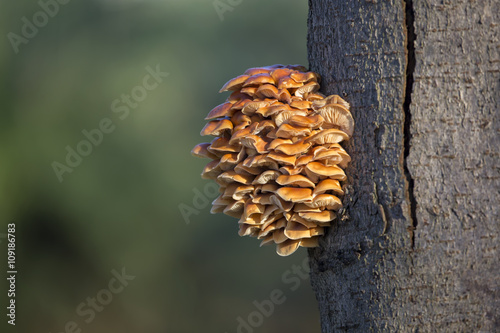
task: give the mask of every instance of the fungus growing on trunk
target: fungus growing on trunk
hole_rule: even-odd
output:
[[[337,95],[325,96],[318,92],[320,76],[298,65],[275,65],[247,69],[245,73],[227,82],[220,91],[232,91],[226,102],[211,110],[205,119],[209,121],[200,134],[216,136],[212,142],[199,144],[192,151],[193,156],[212,159],[202,171],[202,177],[215,180],[220,187],[220,196],[213,201],[212,214],[221,212],[239,219],[239,235],[256,237],[261,240],[261,245],[276,243],[277,253],[282,256],[290,255],[300,247],[318,247],[318,239],[335,218],[337,212],[342,206],[341,198],[344,194],[340,182],[346,179],[344,171],[351,158],[339,144],[352,136],[354,123],[348,103]]]

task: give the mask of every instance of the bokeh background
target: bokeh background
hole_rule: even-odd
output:
[[[288,258],[277,257],[272,246],[259,248],[257,240],[237,236],[237,220],[220,214],[211,216],[209,205],[193,204],[196,191],[210,192],[209,182],[199,176],[206,161],[192,157],[189,152],[195,144],[206,140],[198,135],[211,108],[223,102],[228,94],[218,94],[219,88],[229,79],[252,67],[278,63],[307,65],[306,34],[307,2],[302,0],[259,1],[218,1],[219,5],[232,3],[220,17],[212,0],[85,0],[59,4],[59,11],[15,52],[7,34],[11,32],[21,36],[24,16],[29,22],[42,8],[36,0],[1,2],[0,7],[0,34],[4,36],[0,45],[1,106],[0,133],[0,270],[6,275],[6,224],[16,222],[17,282],[16,292],[17,316],[15,329],[6,324],[5,308],[7,304],[5,277],[0,282],[2,298],[0,332],[64,332],[68,322],[74,321],[82,332],[158,333],[163,332],[237,332],[237,317],[247,318],[256,308],[253,302],[268,299],[272,290],[279,288],[287,299],[252,332],[320,332],[319,313],[308,279],[300,279],[289,271],[295,265],[301,265],[306,257],[304,248]],[[115,127],[71,173],[64,173],[60,183],[52,167],[54,161],[65,163],[67,145],[74,149],[85,137],[81,131],[96,129],[103,118],[110,118]],[[77,306],[106,287],[113,276],[111,271],[123,269],[135,278],[88,324],[76,311]],[[170,75],[122,120],[111,108],[112,102],[142,83],[147,67],[158,66]],[[186,218],[179,212],[183,204],[197,211]]]

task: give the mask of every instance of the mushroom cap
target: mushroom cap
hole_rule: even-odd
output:
[[[217,178],[217,182],[222,186],[226,186],[231,183],[235,182],[243,184],[248,185],[252,184],[254,177],[253,175],[244,175],[236,173],[234,170],[230,170],[232,171],[227,171],[220,174]]]
[[[212,160],[214,161],[209,162],[204,168],[202,172],[201,177],[205,179],[216,179],[216,178],[221,172],[219,165],[220,160]]]
[[[343,131],[350,137],[352,136],[354,128],[354,120],[350,112],[343,106],[339,104],[328,104],[323,107],[317,111],[325,120],[323,127],[329,126],[335,128],[337,128]]]
[[[346,176],[343,170],[337,166],[336,165],[330,166],[326,166],[318,162],[312,162],[306,165],[306,169],[316,175],[330,177],[331,179],[335,179],[343,181],[346,180]]]
[[[244,74],[236,77],[226,82],[219,91],[220,93],[225,91],[232,90],[237,90],[241,88],[245,82],[250,76]]]
[[[209,147],[207,147],[208,151],[216,155],[218,154],[222,154],[238,152],[241,150],[241,146],[237,145],[230,145],[229,143],[229,139],[228,139],[224,137],[219,137],[212,140],[212,141]]]
[[[238,153],[230,153],[223,155],[220,159],[220,161],[219,166],[221,170],[226,171],[234,169],[235,165],[238,163],[243,159],[244,155],[244,151],[243,150]]]
[[[192,149],[191,154],[196,157],[205,158],[218,159],[218,156],[212,153],[208,150],[208,147],[212,144],[208,143],[201,143],[197,145]]]
[[[304,85],[301,83],[297,82],[288,76],[283,76],[285,77],[280,78],[278,82],[278,88],[281,89],[289,89],[298,88]]]
[[[244,128],[237,131],[233,131],[233,132],[230,139],[229,140],[229,144],[232,145],[237,145],[241,144],[241,139],[253,133],[257,126],[257,123],[253,123],[249,126]]]
[[[311,202],[313,198],[312,195],[312,189],[308,188],[283,187],[281,187],[277,189],[276,194],[284,200],[296,203],[299,202]]]
[[[291,73],[292,72],[290,69],[284,68],[276,68],[278,69],[274,69],[270,74],[273,79],[274,79],[275,83],[277,83],[283,78],[288,77]]]
[[[257,194],[252,197],[252,202],[257,203],[264,205],[271,205],[272,203],[270,199],[270,197],[274,194],[270,194]]]
[[[305,204],[313,208],[317,208],[322,207],[326,208],[328,210],[333,210],[337,211],[338,210],[342,207],[342,203],[340,199],[337,197],[333,195],[327,194],[322,194],[315,196],[312,202]]]
[[[251,97],[254,97],[257,90],[257,87],[253,86],[249,86],[247,87],[241,88],[241,90],[240,90],[242,93],[246,94]]]
[[[309,135],[311,132],[310,128],[304,127],[299,127],[293,126],[285,123],[280,126],[279,127],[276,133],[277,137],[284,138],[292,138],[301,136],[305,136]]]
[[[260,85],[256,92],[257,97],[260,98],[272,98],[277,99],[279,95],[278,93],[278,89],[273,85],[269,84]]]
[[[303,171],[303,167],[297,167],[288,165],[282,166],[284,167],[279,168],[279,170],[282,174],[289,175],[294,175],[299,174]]]
[[[245,202],[243,199],[236,201],[233,200],[229,205],[227,205],[223,211],[224,214],[228,215],[233,217],[240,218],[241,215],[244,209],[244,202]]]
[[[272,195],[270,199],[273,204],[284,212],[288,212],[292,210],[294,204],[293,203],[288,201],[284,201],[284,200],[275,195]]]
[[[224,117],[229,116],[229,117],[233,115],[236,110],[232,110],[233,103],[227,102],[225,102],[213,108],[209,113],[205,119],[206,120],[207,120]]]
[[[251,193],[254,189],[254,187],[250,185],[242,185],[239,183],[231,183],[233,184],[229,184],[223,194],[223,198],[231,198],[237,201],[242,199],[246,196],[244,195]]]
[[[262,240],[259,246],[261,247],[269,244],[274,243],[273,235],[271,234],[268,235],[264,237],[257,236],[258,239],[262,239]]]
[[[250,68],[245,71],[244,74],[252,76],[259,74],[266,73],[270,73],[272,69],[269,67],[253,67],[255,68]]]
[[[266,149],[268,143],[266,142],[260,137],[256,135],[249,135],[241,137],[240,141],[241,145],[242,145],[246,147],[255,149],[259,154],[267,153],[268,152],[267,147]],[[339,158],[340,160],[340,156],[339,154]]]
[[[309,155],[301,155],[296,161],[295,165],[296,167],[303,166],[309,163],[313,160],[313,156]]]
[[[222,119],[218,120],[213,120],[207,123],[200,133],[201,136],[211,135],[214,136],[222,136],[225,131],[229,132],[233,129],[233,125],[231,121],[227,119]]]
[[[273,160],[268,158],[268,155],[255,155],[247,158],[243,161],[243,165],[249,167],[265,167],[269,169],[275,170],[279,170],[278,164],[277,162]]]
[[[292,97],[288,89],[279,89],[278,92],[278,99],[281,103],[282,102],[289,104],[291,101],[291,97]]]
[[[296,160],[296,156],[292,155],[292,156],[278,152],[270,152],[267,156],[267,158],[276,161],[278,164],[283,165],[294,165]]]
[[[256,185],[259,184],[266,184],[277,179],[279,177],[280,173],[279,171],[273,170],[267,170],[263,172],[254,179],[252,184]]]
[[[287,104],[287,106],[288,110],[282,110],[284,111],[278,113],[274,116],[273,117],[274,122],[275,122],[277,127],[279,127],[283,124],[288,122],[288,120],[294,116],[300,115],[304,116],[308,114],[304,111],[299,111],[291,109]]]
[[[253,115],[259,108],[267,106],[271,104],[271,102],[269,101],[254,101],[246,104],[241,111],[242,111],[243,114],[249,115]]]
[[[285,236],[293,240],[299,240],[303,238],[310,238],[311,236],[310,232],[308,228],[302,224],[296,222],[290,221],[285,228],[284,231]]]
[[[296,81],[297,82],[306,83],[310,81],[314,81],[318,82],[321,80],[320,79],[319,75],[313,72],[305,72],[307,73],[301,72],[295,72],[290,74],[290,77]]]
[[[282,228],[275,230],[273,233],[274,242],[277,244],[280,244],[284,242],[288,239],[284,233],[284,228]]]
[[[274,84],[276,83],[269,73],[259,73],[254,75],[253,75],[248,78],[243,85],[243,87],[245,87],[253,85]]]
[[[244,224],[240,224],[240,228],[239,233],[238,231],[239,236],[247,236],[258,235],[259,227],[255,225]]]
[[[297,109],[306,110],[310,108],[311,104],[311,102],[304,100],[293,100],[293,97],[291,103],[290,101],[290,106],[295,109]]]
[[[258,237],[258,238],[267,237],[267,235],[275,230],[280,229],[285,227],[287,222],[285,218],[282,218],[276,221],[272,221],[275,223],[269,223],[269,224],[265,226],[263,225]]]
[[[342,189],[338,180],[330,179],[325,179],[318,183],[313,191],[313,195],[323,194],[329,191],[330,191],[334,194],[342,196],[344,193]]]
[[[281,175],[277,177],[276,182],[281,185],[288,186],[309,187],[314,188],[315,184],[303,175],[295,174],[297,175]]]
[[[257,216],[259,216],[263,214],[266,206],[259,204],[252,203],[250,199],[246,201],[244,207],[244,212],[240,220],[241,223],[247,223],[254,224],[255,218]],[[260,220],[259,218],[259,222],[260,224]]]
[[[325,211],[317,212],[298,212],[299,216],[306,220],[311,221],[318,222],[316,223],[325,222],[329,222],[333,220],[336,216],[334,212],[327,210],[323,210]]]
[[[249,78],[249,75],[244,74],[236,77],[230,80],[223,85],[219,92],[230,91],[240,89],[248,78]]]
[[[318,161],[322,161],[327,165],[333,165],[341,163],[343,159],[341,155],[337,152],[333,150],[325,150],[315,154],[314,160]]]
[[[273,150],[277,147],[283,144],[293,144],[293,142],[291,139],[287,139],[277,138],[273,140],[272,140],[269,145],[268,148]]]
[[[312,107],[313,110],[316,111],[328,104],[338,104],[346,108],[347,109],[351,108],[350,107],[349,103],[344,100],[339,96],[337,95],[331,95],[323,99],[319,100],[313,102]]]
[[[313,81],[306,84],[301,87],[297,88],[297,89],[294,94],[294,95],[299,97],[304,98],[304,95],[308,93],[313,92],[313,93],[319,90],[319,86],[320,87],[318,83]],[[297,82],[296,80],[293,81]]]
[[[234,126],[236,126],[244,124],[246,125],[245,127],[251,124],[251,118],[247,115],[244,114],[240,111],[236,111],[231,118],[231,122],[232,122]]]
[[[227,98],[227,102],[235,103],[242,100],[251,100],[251,96],[248,95],[243,93],[240,91],[235,91]]]
[[[319,92],[313,92],[315,93],[310,92],[305,95],[306,96],[306,100],[308,101],[315,102],[313,101],[321,100],[325,98],[325,96]]]
[[[275,151],[282,153],[286,155],[297,155],[303,153],[307,151],[311,145],[310,143],[306,143],[302,141],[299,141],[295,143],[283,143],[279,145],[275,148]]]
[[[319,237],[317,236],[314,237],[301,239],[300,244],[301,247],[312,248],[319,246]]]
[[[277,245],[277,247],[276,251],[278,255],[283,256],[288,256],[292,254],[297,250],[299,246],[300,240],[288,240]]]
[[[264,193],[275,193],[278,188],[279,187],[275,184],[271,184],[270,183],[262,185],[261,192]]]
[[[326,130],[322,130],[307,138],[306,142],[309,142],[315,144],[321,144],[321,145],[329,143],[338,143],[342,141],[350,139],[349,138],[349,137],[344,131],[336,129],[324,129]]]
[[[324,121],[323,117],[320,116],[322,115],[316,114],[306,116],[295,114],[289,119],[289,123],[292,125],[301,127],[316,128],[320,126]]]

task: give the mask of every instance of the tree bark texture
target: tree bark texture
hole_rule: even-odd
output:
[[[347,194],[344,200],[345,210],[317,248],[310,250],[311,280],[319,305],[323,332],[363,332],[376,331],[399,332],[500,332],[500,264],[498,247],[500,228],[500,165],[499,161],[500,143],[500,2],[496,0],[364,0],[309,0],[308,45],[310,68],[321,75],[323,94],[340,94],[350,103],[356,126],[354,136],[346,147],[353,160],[348,170]]]

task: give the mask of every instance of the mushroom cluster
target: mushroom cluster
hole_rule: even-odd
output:
[[[239,219],[239,236],[255,236],[262,240],[261,245],[275,243],[279,255],[288,256],[300,247],[314,247],[318,245],[318,239],[336,216],[335,212],[343,206],[340,197],[344,194],[339,182],[347,179],[344,170],[351,159],[339,143],[352,137],[354,123],[348,103],[335,94],[327,97],[318,92],[320,76],[299,65],[275,65],[249,69],[243,74],[227,82],[219,92],[232,91],[226,102],[212,109],[206,118],[208,122],[201,132],[202,136],[210,135],[216,137],[209,143],[201,143],[193,148],[192,155],[212,159],[202,171],[202,178],[215,180],[220,185],[220,196],[213,201],[211,213],[221,212]]]

